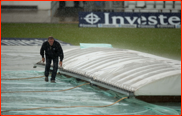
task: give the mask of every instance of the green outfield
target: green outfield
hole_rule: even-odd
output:
[[[37,24],[31,23],[27,24],[23,23],[2,23],[1,28],[1,37],[8,38],[8,37],[13,38],[47,38],[48,36],[52,36],[55,38],[65,42],[70,43],[74,45],[79,45],[79,43],[105,43],[112,44],[114,48],[119,48],[130,49],[149,53],[165,57],[181,60],[181,29],[147,29],[143,28],[139,29],[125,28],[80,28],[79,29],[78,24]]]

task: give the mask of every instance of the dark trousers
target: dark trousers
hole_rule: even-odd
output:
[[[51,80],[55,80],[56,74],[57,74],[58,64],[58,57],[54,58],[46,57],[46,61],[45,72],[45,76],[48,77],[49,75],[50,67],[52,59],[53,61],[53,69],[51,77]]]

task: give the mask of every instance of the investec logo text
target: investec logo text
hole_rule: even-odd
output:
[[[137,20],[137,24],[139,24],[146,25],[148,20],[148,25],[155,25],[159,24],[164,25],[181,25],[180,22],[181,24],[180,18],[176,16],[174,16],[168,17],[162,14],[157,17],[158,16],[150,16],[146,18],[145,16],[137,17],[138,16],[133,16],[132,20],[130,16],[124,16],[126,17],[120,16],[113,16],[111,17],[112,21],[113,22],[109,22],[109,13],[104,13],[104,22],[105,20],[104,24],[106,25],[113,24],[113,25],[117,24],[117,20],[119,20],[120,24],[125,24],[127,23],[124,23],[124,20],[127,20],[128,22],[127,24],[131,24],[132,26]],[[91,13],[89,14],[83,19],[87,20],[85,21],[91,24],[95,24],[96,23],[100,20],[102,19],[100,18],[95,14]],[[167,22],[166,20],[167,18]],[[158,21],[159,19],[159,23]]]

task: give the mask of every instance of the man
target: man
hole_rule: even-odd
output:
[[[40,52],[41,57],[42,55],[42,59],[43,63],[45,60],[44,56],[44,52],[45,50],[46,59],[45,74],[45,81],[48,82],[48,77],[50,69],[51,62],[53,59],[53,71],[51,77],[51,82],[55,83],[55,78],[57,73],[58,65],[58,56],[60,57],[60,61],[59,64],[61,68],[62,66],[62,61],[64,57],[63,51],[61,46],[59,42],[58,44],[57,40],[56,42],[52,36],[49,36],[48,39],[48,41],[44,42],[41,47]]]

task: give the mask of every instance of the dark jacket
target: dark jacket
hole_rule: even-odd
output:
[[[41,49],[40,50],[40,54],[42,57],[43,59],[44,57],[44,50],[45,52],[46,57],[51,58],[55,58],[59,56],[60,57],[60,61],[62,61],[64,57],[63,51],[61,46],[60,43],[54,40],[54,42],[52,46],[49,45],[48,41],[44,42],[42,45]]]

